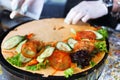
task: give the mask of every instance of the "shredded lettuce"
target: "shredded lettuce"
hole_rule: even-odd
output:
[[[106,43],[105,41],[97,41],[99,42],[95,42],[95,46],[99,51],[103,51],[108,52],[107,48]]]
[[[12,65],[14,65],[20,67],[22,66],[22,62],[19,60],[20,54],[18,54],[10,58],[7,58],[7,61]]]
[[[108,34],[107,29],[103,28],[100,29],[96,31],[101,34],[103,37],[101,40],[106,40],[104,39],[108,38]]]
[[[74,68],[69,68],[64,71],[64,76],[67,78],[73,75],[74,70],[72,69]]]

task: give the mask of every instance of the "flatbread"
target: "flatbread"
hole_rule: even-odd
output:
[[[21,25],[16,27],[14,30],[10,31],[4,39],[2,43],[2,46],[4,42],[9,38],[16,35],[26,35],[32,33],[34,33],[35,36],[33,38],[34,40],[43,41],[44,43],[48,43],[53,42],[63,41],[75,35],[72,32],[71,34],[71,30],[79,31],[86,30],[93,30],[97,29],[92,26],[86,23],[79,22],[79,23],[75,25],[71,25],[64,23],[64,19],[60,18],[56,19],[57,18],[53,18],[51,19],[44,19],[32,21]],[[45,69],[41,69],[38,71],[31,71],[27,70],[32,73],[44,74],[44,76],[52,75],[54,72],[54,76],[64,76],[64,71],[59,71],[55,72],[55,70],[51,67],[49,67]],[[4,50],[1,45],[2,51],[2,55],[3,53],[4,58],[10,57],[9,53],[11,53],[15,54],[15,53],[14,49],[10,50]],[[96,62],[94,63],[99,63],[103,58],[105,54],[104,52],[102,53],[100,53],[92,60]],[[81,69],[77,67],[74,70],[74,74],[82,72],[87,70],[91,68],[90,66],[84,69]],[[18,68],[22,70],[28,71],[23,67],[16,67]]]

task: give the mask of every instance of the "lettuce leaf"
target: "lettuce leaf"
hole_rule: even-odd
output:
[[[18,54],[10,58],[7,58],[7,61],[12,65],[14,65],[20,67],[22,66],[22,62],[19,60],[20,54]]]
[[[100,29],[96,31],[101,34],[103,37],[101,40],[106,40],[104,39],[108,38],[108,34],[107,29],[103,28]]]
[[[93,67],[97,64],[93,61],[91,61],[89,62],[91,67]]]
[[[27,66],[26,65],[26,70],[30,70],[34,71],[39,70],[42,68],[44,69],[48,66],[49,62],[47,59],[45,62],[36,64],[37,65]]]
[[[72,69],[74,68],[69,68],[65,70],[64,73],[65,77],[67,78],[73,75],[74,70]]]
[[[106,41],[97,41],[99,42],[95,42],[95,46],[98,50],[102,52],[103,51],[108,52],[106,44]]]

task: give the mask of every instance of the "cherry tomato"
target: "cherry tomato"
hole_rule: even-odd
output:
[[[96,39],[96,35],[91,31],[79,31],[81,32],[77,32],[76,36],[76,40],[87,39]]]
[[[68,53],[61,51],[55,50],[51,56],[50,55],[49,60],[50,64],[54,69],[59,70],[61,71],[66,69],[70,67],[71,65],[71,59]]]
[[[21,51],[21,52],[23,55],[24,56],[28,58],[32,58],[36,56],[37,52],[37,48],[39,47],[39,42],[37,41],[29,41],[24,44],[23,45]]]

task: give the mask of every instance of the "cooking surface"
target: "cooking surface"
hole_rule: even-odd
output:
[[[106,65],[102,74],[99,79],[100,80],[120,80],[120,75],[119,77],[120,71],[120,57],[119,59],[120,55],[120,32],[117,32],[111,29],[109,29],[110,33],[109,37],[110,49],[110,54],[107,59],[106,64]],[[8,30],[7,29],[12,27],[13,26],[17,25],[23,22],[25,22],[31,20],[33,20],[27,17],[24,17],[23,19],[23,17],[12,20],[9,19],[7,15],[2,21],[2,27],[4,27],[4,30]],[[2,74],[2,71],[0,66],[0,80],[9,80],[5,78],[7,77],[6,76]]]
[[[120,32],[113,32],[109,37],[110,51],[110,53],[106,61],[106,65],[102,74],[99,79],[100,80],[120,80]]]

